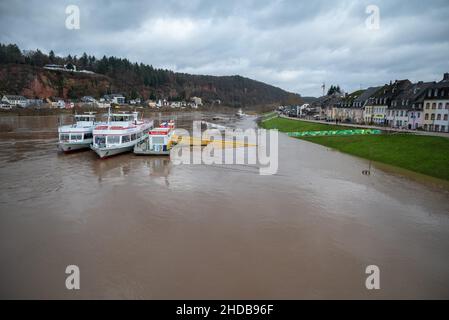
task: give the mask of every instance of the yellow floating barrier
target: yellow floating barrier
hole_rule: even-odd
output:
[[[234,147],[232,148],[241,147],[254,147],[258,145],[256,144],[246,143],[241,141],[221,140],[212,140],[203,138],[201,139],[197,137],[185,136],[180,136],[172,135],[172,143],[181,145],[190,146],[206,146],[212,143],[215,146],[220,147],[218,146],[225,147]]]

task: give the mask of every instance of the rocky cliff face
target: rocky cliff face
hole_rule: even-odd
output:
[[[42,68],[25,65],[10,64],[0,66],[0,92],[3,94],[18,94],[23,95],[29,98],[45,98],[55,96],[66,98],[76,98],[79,93],[79,98],[84,95],[100,96],[106,92],[110,86],[110,79],[100,75],[88,75],[49,71]]]
[[[299,95],[289,93],[281,89],[263,83],[239,76],[228,76],[222,77],[181,74],[174,73],[167,83],[157,87],[147,86],[136,80],[129,79],[125,81],[120,76],[112,77],[96,74],[87,74],[51,71],[38,67],[21,64],[5,64],[0,66],[0,94],[19,94],[31,98],[46,98],[52,96],[57,96],[69,99],[78,99],[86,95],[100,98],[103,94],[118,92],[124,94],[129,98],[133,96],[139,96],[145,99],[156,96],[158,98],[175,98],[188,99],[193,96],[199,96],[205,101],[221,100],[223,104],[237,107],[258,106],[281,103],[301,103]]]

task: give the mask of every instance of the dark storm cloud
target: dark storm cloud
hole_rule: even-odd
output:
[[[0,42],[17,43],[21,48],[30,49],[40,48],[45,51],[53,50],[60,54],[77,54],[114,55],[182,72],[220,75],[239,74],[279,86],[285,89],[307,95],[319,95],[321,82],[338,84],[349,91],[368,86],[382,84],[394,79],[409,78],[413,81],[422,80],[438,80],[444,72],[449,71],[449,2],[445,0],[416,1],[358,1],[354,0],[332,1],[266,1],[262,0],[212,1],[201,0],[181,1],[87,1],[9,1],[1,0],[0,5]],[[79,5],[81,15],[81,30],[69,30],[65,28],[65,7],[71,4]],[[373,4],[380,8],[380,30],[370,30],[364,25],[368,15],[365,11],[367,6]]]

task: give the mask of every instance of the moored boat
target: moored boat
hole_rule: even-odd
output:
[[[58,148],[64,152],[68,152],[88,148],[91,144],[93,140],[93,129],[95,126],[95,114],[91,113],[75,115],[75,123],[71,125],[63,125],[58,128],[59,139]]]
[[[138,118],[138,112],[131,113],[108,114],[108,121],[107,123],[96,126],[93,131],[93,142],[90,148],[95,151],[100,158],[110,157],[122,153],[132,151],[135,145],[146,138],[148,130],[153,127],[153,121],[145,121]]]
[[[176,124],[172,121],[169,122],[165,122],[160,125],[160,127],[151,129],[148,133],[148,136],[141,142],[136,144],[134,148],[134,153],[140,155],[169,155],[172,146],[172,142],[171,138]]]
[[[235,115],[240,118],[244,116],[245,116],[245,115],[242,110],[243,109],[239,109],[237,113]]]

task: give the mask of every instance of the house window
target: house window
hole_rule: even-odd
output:
[[[420,118],[420,112],[417,113],[417,118]]]
[[[442,103],[438,103],[438,109],[442,109],[443,106]]]
[[[428,120],[429,119],[429,115],[427,112],[425,115],[425,120]]]
[[[437,116],[437,120],[441,120],[441,114],[438,114]]]
[[[446,128],[443,124],[441,127],[441,131],[444,132],[446,131]]]
[[[431,114],[431,120],[435,120],[435,114]]]
[[[449,103],[447,103],[446,102],[445,109],[449,109]]]
[[[426,109],[430,109],[430,103],[426,103]]]
[[[439,125],[435,125],[435,130],[436,132],[440,131],[439,128],[440,130],[440,126]]]
[[[432,109],[436,109],[436,103],[432,103]]]
[[[428,129],[428,125],[426,124],[424,124],[424,130],[427,131]]]
[[[444,121],[447,121],[448,119],[448,114],[445,114],[444,117]]]

